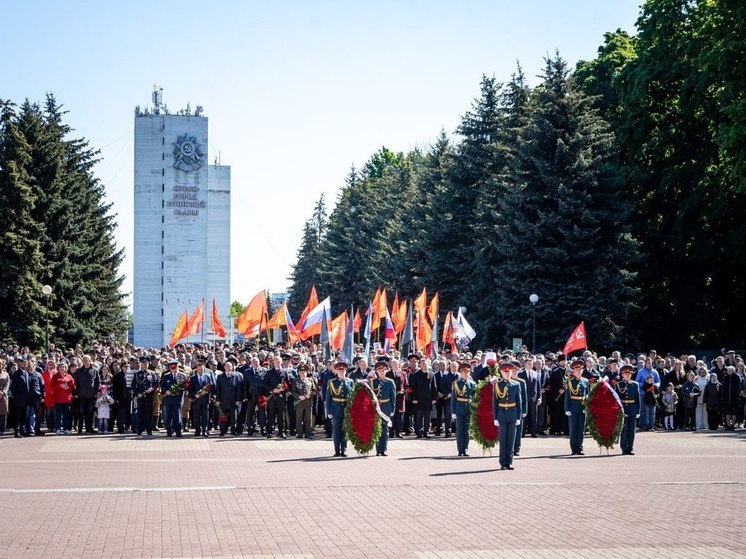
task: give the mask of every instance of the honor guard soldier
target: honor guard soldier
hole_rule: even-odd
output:
[[[521,366],[520,362],[515,360],[511,360],[512,367],[510,371],[510,375],[511,379],[519,384],[521,399],[521,406],[519,420],[527,417],[529,402],[527,385],[526,381],[518,376],[518,373]],[[513,452],[513,456],[520,456],[521,442],[522,442],[523,427],[516,430]]]
[[[586,421],[585,409],[583,404],[589,393],[589,381],[581,376],[585,366],[583,359],[577,358],[571,362],[571,375],[567,383],[567,389],[565,392],[565,411],[566,415],[569,419],[569,431],[571,451],[573,455],[583,455],[583,440]]]
[[[161,378],[160,389],[164,398],[165,420],[164,420],[168,438],[175,433],[178,438],[182,436],[181,427],[181,408],[183,404],[184,391],[187,379],[186,375],[178,370],[179,364],[178,360],[173,359],[168,362],[168,369]]]
[[[620,438],[620,446],[623,454],[630,455],[634,455],[633,449],[636,427],[636,421],[639,417],[640,407],[640,395],[639,386],[637,382],[631,380],[631,376],[634,369],[632,365],[624,365],[620,369],[622,380],[617,382],[615,388],[623,405],[624,417],[623,427]]]
[[[370,384],[371,388],[377,397],[381,411],[384,414],[393,422],[396,402],[396,387],[394,381],[386,377],[388,366],[386,362],[382,361],[378,361],[375,365],[375,378],[371,379]],[[382,421],[382,430],[381,435],[376,444],[376,456],[388,456],[386,454],[389,436],[389,427],[386,423]]]
[[[139,357],[140,369],[134,374],[132,384],[133,395],[137,404],[137,435],[141,436],[144,430],[148,435],[152,436],[152,429],[154,392],[156,388],[155,373],[149,369],[150,358],[146,356]]]
[[[469,432],[470,414],[470,402],[476,389],[476,384],[470,377],[471,365],[467,362],[463,362],[458,365],[458,369],[461,377],[452,384],[451,397],[451,402],[452,418],[455,422],[456,444],[457,444],[458,456],[469,456],[468,451],[468,446],[470,438]]]
[[[335,365],[334,369],[337,377],[328,381],[325,404],[328,418],[332,420],[332,429],[335,453],[334,457],[346,457],[346,448],[347,442],[344,431],[344,414],[349,394],[353,386],[353,381],[345,377],[348,364],[343,361],[338,361]]]
[[[495,424],[499,427],[499,458],[501,470],[513,470],[512,462],[514,454],[513,450],[518,429],[521,423],[523,405],[521,387],[518,381],[511,379],[511,374],[516,367],[513,361],[505,361],[500,363],[499,368],[501,378],[495,380],[493,386],[493,415]]]

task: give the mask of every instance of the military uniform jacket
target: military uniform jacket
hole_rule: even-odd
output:
[[[589,392],[589,381],[582,377],[578,379],[573,378],[569,379],[567,388],[564,394],[565,396],[565,411],[569,411],[573,413],[584,413],[584,409],[583,404]]]
[[[515,380],[506,381],[501,378],[493,385],[492,395],[493,401],[493,415],[495,420],[508,422],[520,420],[525,405],[522,400],[525,389],[521,389],[522,383]]]
[[[470,411],[470,402],[476,389],[476,383],[470,379],[464,380],[460,379],[452,383],[451,400],[451,409],[452,413],[458,416],[462,416],[469,415]]]
[[[622,403],[625,415],[631,417],[636,417],[640,412],[640,395],[638,382],[632,381],[626,381],[622,380],[617,382],[615,388]]]
[[[325,401],[326,413],[338,416],[343,414],[351,390],[353,386],[353,381],[347,378],[343,379],[335,378],[328,382]]]
[[[377,396],[381,411],[386,415],[390,417],[394,415],[396,400],[396,387],[394,381],[385,377],[382,380],[377,378],[371,380],[370,383],[371,388]]]
[[[155,374],[151,371],[137,370],[133,376],[132,385],[133,393],[135,397],[141,399],[151,397],[156,387]]]
[[[186,388],[187,376],[183,373],[180,372],[172,373],[170,371],[163,374],[160,385],[161,392],[164,396],[164,404],[174,405],[176,404],[180,405],[183,403],[184,391],[177,394],[173,393],[169,395],[165,395],[167,391],[171,391],[171,387],[179,381],[185,384],[184,388]]]

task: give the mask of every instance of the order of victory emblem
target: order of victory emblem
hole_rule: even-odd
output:
[[[204,165],[206,157],[202,150],[200,145],[195,137],[185,134],[177,137],[177,141],[173,144],[174,148],[173,152],[174,158],[174,167],[183,171],[188,172],[197,170]]]

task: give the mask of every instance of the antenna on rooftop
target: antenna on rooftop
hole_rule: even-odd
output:
[[[154,85],[153,88],[152,98],[154,107],[154,114],[160,114],[160,109],[162,104],[162,100],[163,88],[156,85]]]

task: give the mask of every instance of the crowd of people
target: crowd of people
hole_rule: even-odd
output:
[[[334,378],[346,383],[377,378],[391,380],[391,395],[383,397],[377,384],[378,399],[392,421],[385,438],[456,436],[457,454],[468,457],[469,401],[478,382],[506,368],[510,379],[522,381],[523,413],[517,418],[519,427],[511,449],[518,456],[522,437],[570,436],[574,454],[578,444],[572,429],[574,400],[581,398],[564,393],[578,388],[573,382],[573,370],[589,384],[606,378],[626,402],[628,387],[636,383],[640,399],[632,418],[632,431],[679,430],[735,430],[743,425],[746,399],[746,370],[742,357],[730,350],[708,363],[691,355],[625,354],[614,352],[606,358],[587,351],[572,360],[558,353],[441,351],[434,359],[419,352],[403,355],[378,349],[367,357],[360,346],[350,363],[335,357],[324,359],[322,348],[311,342],[293,347],[249,344],[228,346],[185,344],[169,350],[156,350],[124,345],[106,345],[96,342],[87,348],[62,349],[51,345],[47,353],[34,353],[25,347],[11,346],[0,352],[0,435],[11,429],[15,437],[106,433],[152,436],[154,431],[165,431],[166,437],[198,436],[326,437],[335,439],[335,455],[346,455],[339,410],[344,410],[345,399],[335,392]],[[386,447],[378,445],[377,454],[386,455]],[[488,363],[488,355],[495,355],[495,363]]]

